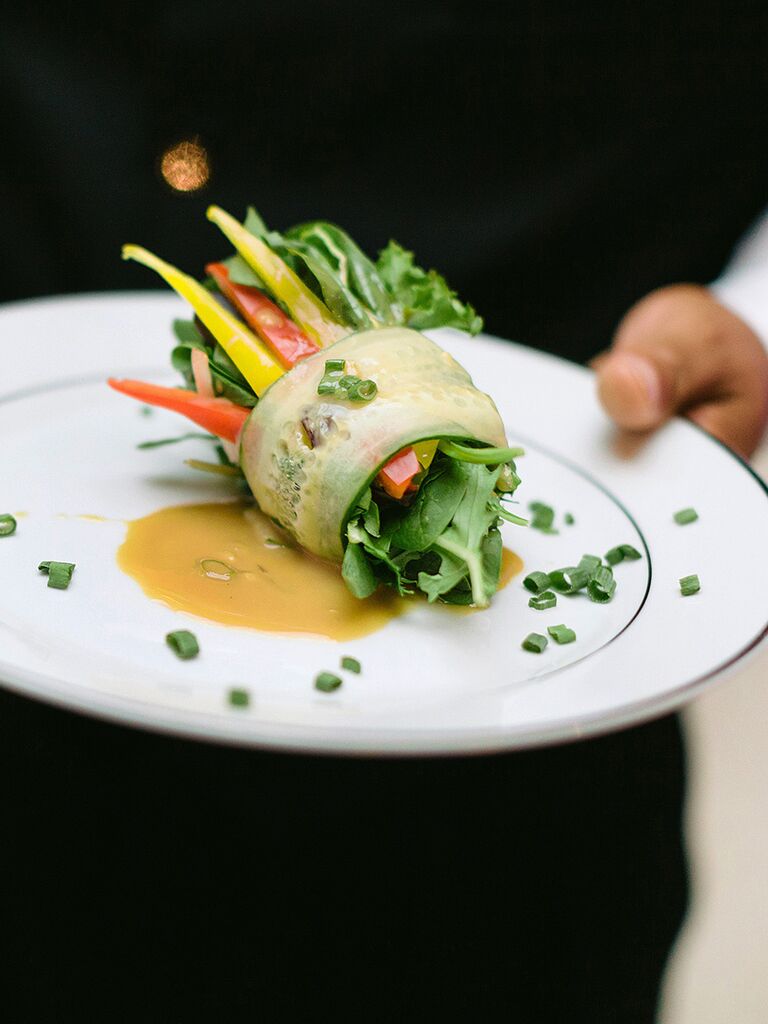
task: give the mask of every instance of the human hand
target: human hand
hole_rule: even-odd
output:
[[[686,416],[746,458],[756,449],[768,420],[768,354],[751,328],[704,287],[683,284],[669,286],[650,293],[629,310],[616,330],[611,349],[594,359],[599,399],[608,413],[619,426],[630,431],[654,430],[677,412]]]

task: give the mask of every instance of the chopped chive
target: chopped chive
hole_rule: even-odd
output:
[[[522,642],[521,646],[524,650],[536,653],[542,653],[546,647],[548,643],[546,636],[536,633],[530,633]]]
[[[360,401],[371,401],[376,395],[378,390],[376,382],[370,379],[361,380],[350,390],[349,395],[350,399]]]
[[[689,507],[676,512],[673,517],[675,522],[680,525],[685,525],[696,521],[699,517],[695,509]]]
[[[248,690],[240,688],[231,688],[228,692],[228,701],[231,706],[243,708],[249,706],[250,702],[250,694]]]
[[[317,394],[321,396],[324,395],[336,395],[339,391],[339,387],[338,382],[330,380],[323,379],[318,383]]]
[[[13,534],[17,527],[17,520],[10,514],[0,514],[0,537],[9,536]]]
[[[195,657],[199,652],[199,645],[196,636],[191,632],[187,630],[179,630],[168,633],[165,638],[168,645],[179,658],[183,660],[188,660]]]
[[[343,374],[346,364],[344,359],[335,358],[326,360],[325,363],[324,375],[335,373],[341,373]]]
[[[680,589],[682,596],[690,596],[700,591],[701,587],[698,575],[694,574],[683,577],[679,581]]]
[[[316,676],[314,684],[315,688],[326,693],[332,692],[339,688],[342,684],[342,679],[338,676],[329,672],[321,672]]]
[[[620,546],[624,560],[638,560],[642,558],[642,556],[640,552],[630,544],[622,544]]]
[[[552,638],[559,644],[567,644],[576,640],[576,632],[563,624],[562,624],[547,627],[547,631]]]
[[[598,556],[589,554],[584,554],[579,563],[577,568],[585,570],[591,575],[602,563],[602,559]]]
[[[554,592],[547,590],[540,594],[534,595],[528,600],[528,606],[536,610],[545,610],[557,605],[557,597]]]
[[[38,570],[48,575],[48,587],[63,590],[67,589],[71,580],[75,567],[74,563],[51,561],[43,561],[38,566]]]
[[[616,583],[611,568],[602,566],[595,570],[587,585],[587,590],[589,598],[598,603],[608,603],[612,598],[616,588]]]
[[[361,664],[359,660],[349,656],[344,656],[341,660],[341,668],[344,670],[359,674],[361,673]]]
[[[621,562],[624,558],[624,553],[621,547],[617,546],[609,550],[605,555],[605,561],[612,566]]]
[[[530,502],[529,507],[533,514],[530,524],[531,528],[535,529],[547,534],[557,534],[558,532],[553,526],[555,513],[553,508],[540,501]]]
[[[564,594],[573,594],[584,588],[590,580],[591,573],[586,569],[578,567],[567,567],[551,571],[550,576],[551,584],[554,589]]]
[[[564,523],[567,525],[575,525],[575,519],[571,512],[566,512],[564,516]]]
[[[547,590],[550,586],[550,579],[548,574],[538,571],[534,571],[526,576],[523,581],[523,586],[534,594],[539,594]]]

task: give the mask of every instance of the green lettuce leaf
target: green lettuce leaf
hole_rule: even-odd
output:
[[[425,271],[414,263],[414,255],[394,241],[390,241],[389,245],[380,253],[377,268],[390,293],[402,308],[403,321],[406,325],[420,330],[445,326],[455,327],[476,335],[482,328],[483,322],[472,306],[461,302],[442,276],[435,270]]]

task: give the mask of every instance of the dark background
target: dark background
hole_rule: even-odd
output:
[[[583,361],[606,344],[626,307],[654,287],[680,280],[706,282],[718,275],[732,246],[768,200],[764,4],[473,4],[207,4],[172,0],[152,7],[33,4],[4,17],[0,39],[0,194],[5,258],[0,283],[3,301],[73,291],[151,287],[154,279],[118,259],[121,242],[138,241],[194,273],[223,250],[202,212],[211,200],[237,213],[251,202],[278,228],[313,216],[337,220],[372,252],[393,236],[440,270],[486,318],[488,330]],[[104,725],[3,693],[0,697],[0,881],[6,993],[22,998],[25,1019],[183,1020],[196,1018],[289,1020],[354,1015],[359,1020],[438,1019],[451,1007],[465,1020],[651,1022],[661,968],[684,910],[685,882],[679,831],[683,770],[678,728],[672,719],[566,748],[485,758],[400,762],[318,759],[219,749]],[[158,159],[170,144],[193,136],[209,150],[214,175],[206,192],[175,195],[157,174]],[[12,373],[15,338],[0,338],[6,371]]]

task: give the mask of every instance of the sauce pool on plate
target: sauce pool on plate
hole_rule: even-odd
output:
[[[120,568],[138,582],[146,594],[172,608],[222,623],[272,632],[315,635],[346,641],[375,632],[407,608],[407,601],[385,587],[363,602],[347,591],[338,566],[318,560],[301,549],[253,505],[241,501],[171,506],[131,522],[117,556]],[[520,558],[504,549],[501,587],[522,568]]]

